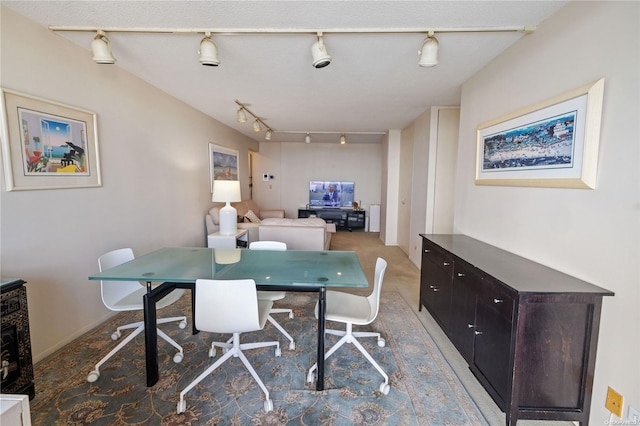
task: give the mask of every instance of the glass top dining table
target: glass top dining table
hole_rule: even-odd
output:
[[[193,290],[197,279],[234,280],[241,279],[254,279],[259,290],[318,292],[318,333],[317,358],[318,364],[316,390],[324,390],[324,364],[325,296],[326,288],[357,288],[368,287],[368,282],[355,252],[341,251],[283,251],[178,247],[166,247],[136,258],[133,260],[90,276],[88,280],[117,281],[147,281],[147,292],[144,297],[145,345],[146,358],[147,386],[153,386],[159,379],[156,322],[156,302],[176,288],[187,288],[192,290],[192,310],[195,302]],[[154,287],[152,283],[163,283]]]

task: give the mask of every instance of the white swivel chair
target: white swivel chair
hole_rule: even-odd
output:
[[[356,337],[376,337],[378,346],[385,347],[385,340],[381,338],[380,333],[368,332],[352,332],[352,325],[366,325],[371,323],[376,319],[379,309],[380,294],[387,263],[384,259],[378,257],[375,268],[374,287],[372,293],[366,297],[343,292],[330,290],[326,292],[326,309],[325,320],[346,323],[346,331],[326,329],[325,333],[343,336],[335,345],[328,350],[324,356],[325,360],[345,343],[353,343],[384,378],[384,382],[379,387],[380,392],[386,395],[390,389],[388,376],[360,343]],[[307,382],[314,382],[317,363],[310,368],[307,378]],[[318,313],[318,307],[316,303],[316,317]]]
[[[231,357],[239,357],[265,394],[264,409],[268,412],[273,409],[273,404],[269,397],[269,392],[244,354],[242,350],[272,346],[276,346],[275,354],[278,358],[281,354],[279,342],[275,341],[240,344],[240,334],[263,329],[273,302],[258,300],[255,281],[250,279],[242,280],[218,280],[198,279],[196,282],[194,322],[197,329],[202,331],[216,333],[234,333],[230,343],[212,342],[209,352],[209,357],[214,357],[216,353],[216,346],[223,348],[223,355],[187,386],[180,394],[180,399],[177,406],[177,413],[183,413],[186,409],[185,395],[189,391],[222,364]]]
[[[254,250],[278,250],[283,251],[287,250],[287,246],[285,242],[271,241],[254,241],[249,244],[249,249]],[[287,294],[283,291],[279,292],[273,291],[258,291],[258,300],[269,300],[273,302],[283,299]],[[273,325],[290,341],[289,346],[289,350],[295,350],[295,343],[292,337],[270,314],[268,320]],[[290,319],[295,318],[292,309],[278,308],[272,308],[269,314],[281,313],[288,313]]]
[[[126,311],[143,310],[143,297],[147,289],[137,281],[101,281],[101,294],[104,305],[112,311]],[[144,330],[144,321],[119,326],[110,338],[117,341],[121,336],[121,331],[127,329],[135,330],[119,343],[116,347],[97,363],[94,370],[90,372],[87,378],[88,382],[95,382],[100,376],[99,367]],[[123,248],[106,253],[98,259],[99,270],[103,271],[134,259],[133,251],[129,248]],[[158,335],[178,350],[172,360],[177,363],[181,362],[184,354],[182,347],[158,328]],[[156,304],[158,309],[168,306],[180,299],[185,290],[175,290]],[[178,321],[181,329],[187,326],[186,316],[157,319],[158,324]]]

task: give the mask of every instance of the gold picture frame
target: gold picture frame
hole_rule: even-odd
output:
[[[486,185],[571,188],[592,189],[596,188],[600,129],[604,88],[604,78],[558,96],[482,124],[477,129],[476,168],[476,185]]]
[[[35,190],[94,187],[102,186],[99,159],[96,114],[86,110],[2,88],[2,153],[5,172],[5,182],[7,191],[20,190]]]

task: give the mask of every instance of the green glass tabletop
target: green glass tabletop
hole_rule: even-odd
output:
[[[298,251],[292,250],[282,251],[171,247],[163,248],[123,264],[90,276],[89,280],[122,281],[136,281],[192,283],[198,278],[227,280],[242,279],[252,279],[259,285],[306,285],[324,287],[368,287],[368,283],[355,252],[337,251]]]

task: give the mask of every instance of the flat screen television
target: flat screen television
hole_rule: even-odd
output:
[[[354,182],[342,181],[310,181],[309,190],[309,207],[338,208],[352,208],[354,200]]]

